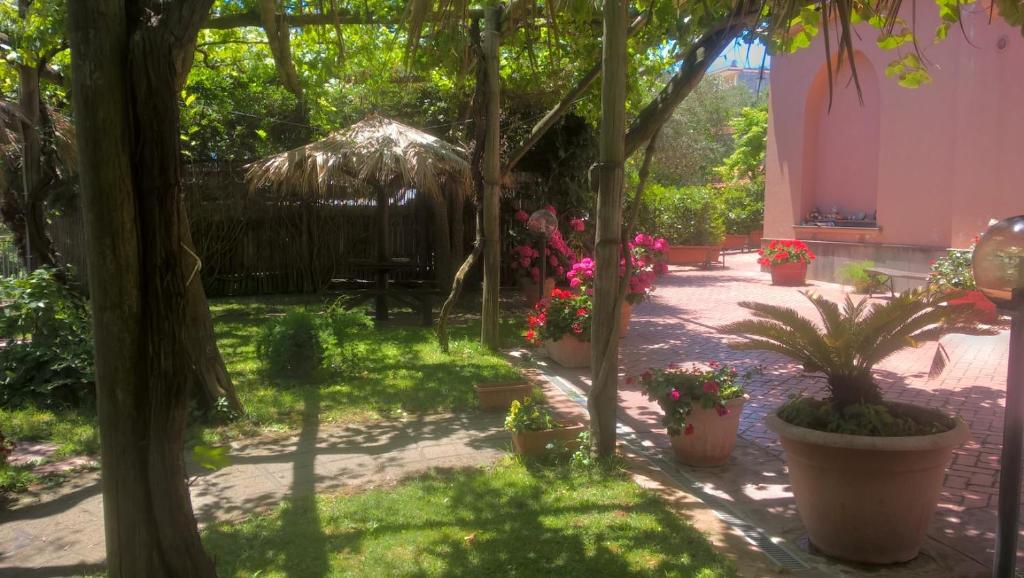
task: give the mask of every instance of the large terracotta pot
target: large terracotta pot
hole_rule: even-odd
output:
[[[742,250],[746,248],[748,243],[749,237],[747,234],[727,234],[724,239],[723,244],[723,250]]]
[[[791,262],[782,264],[772,265],[770,268],[773,285],[784,286],[801,286],[806,285],[807,263],[799,262]]]
[[[571,449],[579,448],[578,436],[584,430],[585,426],[578,424],[565,424],[564,427],[546,430],[534,431],[513,432],[512,436],[514,449],[517,454],[532,457],[539,457],[547,453],[549,444],[554,444],[555,447],[565,447]]]
[[[518,277],[518,284],[520,292],[524,297],[528,307],[532,308],[537,304],[540,299],[538,288],[538,283],[533,282],[532,278],[526,277]],[[544,297],[549,296],[555,285],[555,280],[549,277],[545,279],[544,288]]]
[[[666,251],[666,262],[671,265],[694,265],[707,266],[711,263],[719,260],[722,246],[718,245],[710,246],[699,245],[695,246],[679,245],[670,245]]]
[[[590,366],[591,358],[591,342],[581,340],[572,335],[565,335],[557,341],[550,341],[546,342],[546,347],[548,355],[552,360],[566,368],[582,368]]]
[[[633,306],[628,301],[624,301],[620,312],[619,335],[620,338],[624,337],[627,332],[629,323],[631,319],[632,309]]]
[[[670,436],[670,441],[677,460],[685,465],[706,467],[723,465],[727,462],[735,446],[742,408],[750,396],[745,396],[725,402],[726,408],[730,411],[725,415],[720,417],[714,408],[708,409],[696,406],[688,417],[688,423],[694,426],[693,433]]]
[[[952,451],[970,437],[968,427],[959,419],[954,429],[935,435],[896,437],[860,436],[822,432],[789,424],[773,414],[766,419],[767,428],[778,434],[786,454],[789,475],[799,514],[808,532],[810,541],[821,552],[840,559],[865,563],[886,564],[904,562],[917,556],[934,513]]]
[[[507,412],[512,401],[521,400],[530,396],[534,385],[522,379],[517,381],[478,384],[474,386],[478,397],[480,409],[484,411],[497,412]]]

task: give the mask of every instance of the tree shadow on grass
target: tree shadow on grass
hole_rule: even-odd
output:
[[[400,575],[405,576],[661,576],[734,575],[703,536],[684,522],[661,501],[618,473],[571,474],[567,468],[500,466],[492,470],[438,471],[390,489],[321,500],[319,517],[326,547],[332,556],[329,574],[350,576]],[[278,516],[235,526],[220,525],[207,532],[207,544],[221,555],[222,576],[242,575],[259,570],[280,571],[293,578],[320,576],[319,569],[309,570],[286,566],[288,560],[308,555],[304,533],[287,532],[290,504]]]

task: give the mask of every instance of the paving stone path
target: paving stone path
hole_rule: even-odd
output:
[[[431,468],[454,468],[490,463],[505,453],[510,440],[502,428],[502,416],[481,414],[427,416],[398,422],[383,422],[347,427],[318,426],[315,419],[310,419],[296,436],[251,438],[231,445],[231,465],[213,473],[198,473],[191,487],[193,505],[201,525],[217,521],[233,520],[270,509],[294,499],[316,493],[337,491],[349,487],[379,486]],[[84,474],[57,489],[21,499],[11,511],[0,512],[0,578],[20,578],[70,576],[101,572],[105,555],[101,496],[98,472]]]
[[[754,254],[729,255],[727,268],[706,270],[675,267],[663,278],[652,300],[634,307],[630,328],[620,347],[620,419],[653,445],[668,447],[667,437],[660,423],[662,412],[656,403],[648,401],[639,386],[626,383],[627,376],[637,376],[649,367],[717,360],[740,366],[762,365],[766,371],[746,385],[751,398],[741,415],[741,445],[731,465],[723,470],[698,472],[713,484],[733,486],[755,516],[798,539],[801,533],[782,465],[782,449],[776,437],[764,427],[764,417],[794,394],[820,394],[822,380],[804,374],[798,365],[772,352],[733,351],[716,328],[746,316],[738,302],[749,300],[788,306],[816,319],[816,312],[798,289],[772,286],[768,275],[759,271]],[[954,454],[930,537],[984,566],[992,563],[999,455],[1001,447],[1008,352],[1008,331],[991,336],[950,335],[941,340],[950,360],[942,375],[930,380],[928,374],[937,345],[933,343],[897,354],[879,365],[876,374],[887,398],[940,409],[960,415],[970,427],[973,438]],[[805,289],[835,300],[846,299],[843,286],[812,281]],[[553,370],[583,390],[589,388],[589,371]]]

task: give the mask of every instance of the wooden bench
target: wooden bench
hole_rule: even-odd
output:
[[[865,273],[874,277],[884,277],[885,279],[880,281],[888,286],[891,296],[895,297],[894,283],[894,279],[899,278],[911,279],[927,281],[930,277],[929,273],[916,272],[882,267],[872,267],[864,269]],[[870,297],[874,292],[873,287],[869,292]]]

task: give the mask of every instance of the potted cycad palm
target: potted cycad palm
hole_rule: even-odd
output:
[[[804,292],[821,317],[820,326],[791,308],[743,301],[740,305],[751,312],[752,318],[726,325],[721,331],[745,337],[732,347],[775,351],[802,363],[806,371],[825,374],[827,395],[824,399],[794,398],[766,420],[768,428],[777,433],[785,450],[791,483],[800,515],[816,548],[836,558],[869,563],[897,563],[916,557],[934,512],[952,450],[968,439],[969,431],[962,421],[931,409],[886,401],[871,372],[875,364],[901,350],[961,327],[957,323],[961,308],[948,306],[948,297],[935,297],[913,290],[882,304],[854,303],[848,296],[844,305]]]

